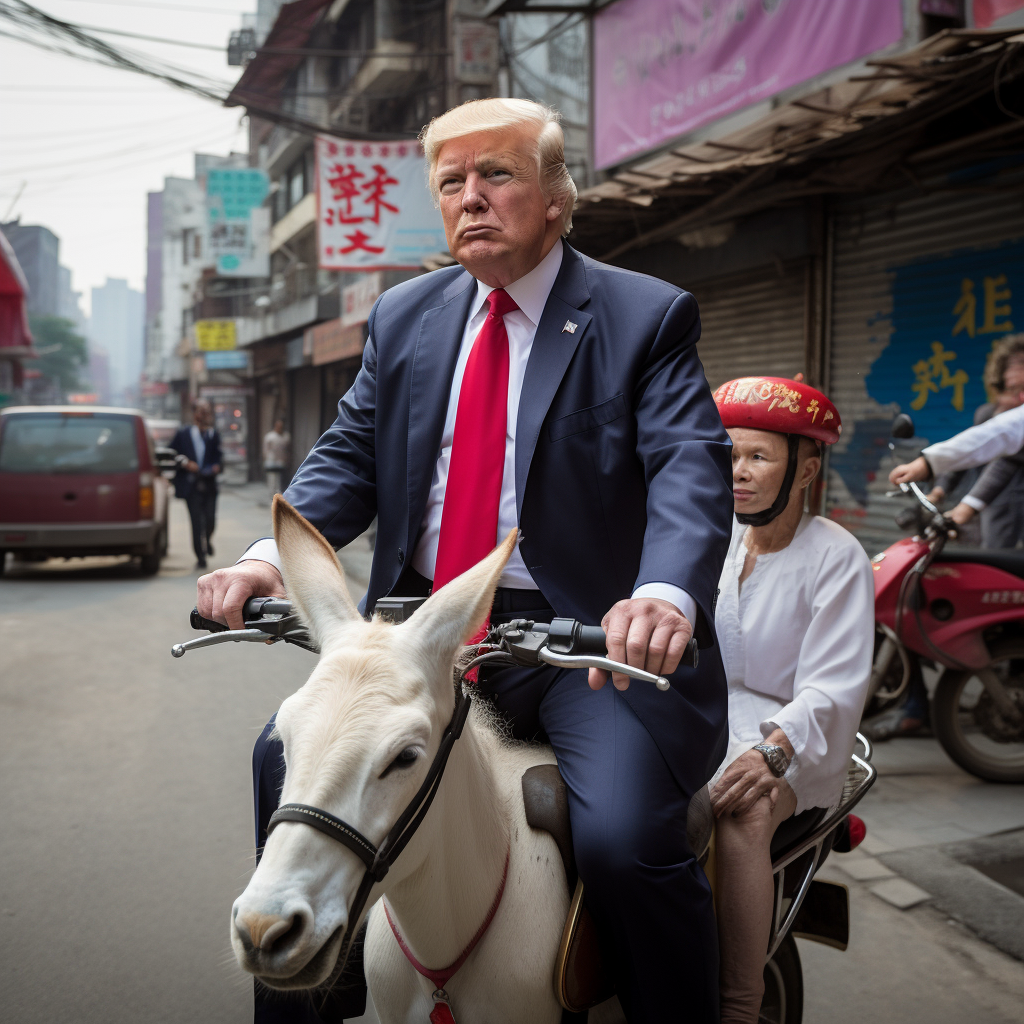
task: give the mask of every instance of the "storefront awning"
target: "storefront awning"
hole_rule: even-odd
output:
[[[12,247],[4,235],[0,231],[0,358],[31,358],[37,355],[32,348],[32,337],[28,327],[25,300],[27,292],[27,282]]]
[[[773,206],[782,206],[815,196],[867,191],[899,177],[903,184],[916,179],[916,168],[970,152],[977,160],[1020,149],[1024,119],[1001,104],[1009,92],[1019,106],[1019,81],[1024,69],[1024,34],[1015,29],[991,31],[953,30],[937,34],[903,54],[868,62],[872,70],[780,106],[762,119],[726,136],[677,146],[614,173],[608,180],[581,192],[574,216],[573,243],[598,259],[611,260],[628,250],[667,240]],[[983,100],[992,111],[985,120],[964,115],[965,109]]]

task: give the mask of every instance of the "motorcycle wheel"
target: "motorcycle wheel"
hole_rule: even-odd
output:
[[[1000,713],[979,679],[970,671],[946,670],[939,682],[932,701],[932,726],[940,744],[953,761],[968,772],[989,782],[1024,783],[1024,724],[1010,722]],[[1024,638],[1012,638],[991,644],[992,668],[1000,678],[1014,702],[1024,716],[1024,668],[1020,663],[1024,658]]]
[[[803,1007],[803,987],[801,962],[795,940],[791,935],[787,935],[765,967],[764,972],[765,991],[758,1017],[759,1024],[801,1024]]]

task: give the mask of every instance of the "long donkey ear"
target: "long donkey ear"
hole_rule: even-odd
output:
[[[342,568],[333,549],[323,536],[280,495],[276,495],[273,502],[272,516],[275,536],[281,559],[286,589],[321,649],[341,626],[360,617],[346,586]]]
[[[516,545],[518,531],[512,529],[501,544],[479,563],[445,585],[430,597],[408,622],[400,627],[429,659],[447,662],[453,661],[460,647],[477,633],[489,614],[498,581]]]

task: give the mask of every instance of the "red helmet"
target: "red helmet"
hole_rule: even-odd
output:
[[[842,429],[839,414],[833,403],[821,392],[805,383],[784,378],[768,377],[742,377],[720,385],[713,396],[725,428],[742,427],[805,436],[827,445],[837,443]]]

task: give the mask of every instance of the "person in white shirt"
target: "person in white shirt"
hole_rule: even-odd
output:
[[[265,434],[263,441],[263,458],[267,484],[270,498],[281,491],[282,475],[287,465],[290,451],[291,440],[290,435],[285,429],[285,424],[283,418],[277,418],[274,422],[273,428]]]
[[[874,627],[874,597],[871,564],[854,537],[837,524],[804,512],[805,490],[821,469],[821,446],[837,441],[841,430],[839,414],[823,394],[799,381],[759,377],[737,379],[720,387],[714,397],[731,439],[736,523],[721,580],[715,618],[728,682],[729,748],[710,790],[717,825],[718,891],[723,1024],[753,1024],[758,1018],[773,901],[770,843],[780,823],[795,813],[803,819],[792,826],[813,827],[839,800],[865,699],[871,668]]]
[[[908,463],[896,466],[889,474],[890,483],[897,484],[925,481],[943,474],[977,467],[1007,456],[1013,456],[1024,451],[1024,405],[1019,405],[965,430],[944,441],[924,447],[920,456]],[[986,501],[963,501],[950,512],[949,518],[962,526],[976,512],[986,508]]]

